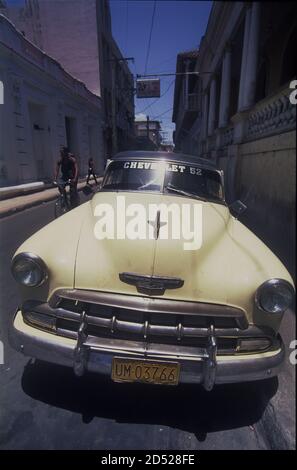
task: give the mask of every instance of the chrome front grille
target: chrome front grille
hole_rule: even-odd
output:
[[[160,331],[158,334],[151,332],[149,322],[147,322],[148,330],[146,334],[144,332],[145,327],[139,325],[137,332],[132,326],[127,324],[123,329],[121,324],[119,324],[111,332],[111,328],[101,328],[92,324],[92,319],[87,315],[87,333],[89,337],[111,338],[118,340],[145,341],[157,344],[162,344],[188,346],[203,348],[207,348],[208,338],[207,334],[202,336],[197,333],[195,336],[176,336],[175,331],[163,330],[163,326],[157,326]],[[57,331],[66,336],[76,338],[79,325],[77,321],[63,320],[58,319],[57,324]],[[236,349],[237,343],[236,338],[230,338],[218,338],[218,348],[221,350],[232,351]]]
[[[219,316],[187,315],[182,313],[178,314],[170,313],[141,311],[128,308],[124,308],[116,306],[110,306],[94,304],[90,302],[79,302],[61,298],[57,308],[63,311],[68,311],[79,315],[85,308],[89,319],[88,323],[94,325],[112,330],[112,332],[119,331],[129,331],[140,334],[144,337],[150,334],[157,334],[173,336],[180,338],[183,336],[194,336],[198,333],[201,334],[201,330],[207,330],[212,323],[217,329],[234,328],[238,330],[239,326],[237,318]],[[72,319],[76,319],[75,315],[71,315]]]
[[[219,354],[233,354],[238,351],[239,342],[244,338],[273,338],[274,332],[267,328],[248,324],[244,312],[239,309],[228,306],[169,300],[165,299],[117,294],[113,294],[75,289],[66,289],[55,292],[48,304],[36,301],[28,301],[21,307],[25,321],[31,321],[29,316],[35,315],[35,327],[38,327],[36,317],[43,316],[56,334],[73,339],[77,339],[82,316],[84,317],[85,331],[88,342],[94,344],[108,343],[114,347],[127,349],[128,345],[146,350],[154,345],[159,348],[164,347],[171,352],[173,347],[176,354],[187,354],[196,351],[200,348],[200,352],[206,348],[209,340],[210,330],[216,339]]]
[[[87,316],[87,331],[89,336],[110,337],[117,339],[121,339],[139,341],[143,340],[158,343],[177,344],[193,346],[206,347],[209,327],[213,324],[218,332],[225,333],[226,328],[230,334],[230,329],[235,330],[239,330],[236,322],[233,318],[215,317],[191,316],[171,314],[142,312],[114,307],[97,306],[93,304],[69,304],[69,300],[64,301],[62,300],[59,305],[58,311],[72,311],[71,319],[67,319],[67,315],[63,315],[63,319],[58,320],[57,327],[65,331],[70,330],[75,333],[79,325],[80,313],[85,309]],[[236,342],[233,341],[232,347],[236,348]],[[232,340],[230,338],[227,344],[231,344]],[[74,308],[76,311],[73,316]]]
[[[219,355],[234,354],[248,354],[279,348],[278,336],[271,328],[248,324],[245,314],[242,310],[228,306],[191,302],[186,302],[156,298],[73,289],[63,289],[56,292],[48,302],[34,301],[26,301],[22,306],[23,319],[27,324],[43,330],[81,342],[82,328],[85,347],[114,353],[137,354],[142,357],[148,354],[153,355],[162,353],[162,357],[188,358],[199,360],[206,355],[212,340]]]
[[[110,338],[117,340],[170,345],[206,348],[209,334],[209,329],[213,326],[217,337],[219,349],[229,352],[235,351],[237,344],[237,338],[246,328],[246,319],[244,314],[241,310],[225,306],[175,301],[163,299],[154,299],[145,297],[103,293],[91,291],[73,290],[63,290],[56,293],[50,300],[49,304],[39,303],[36,307],[29,301],[23,307],[23,311],[37,310],[41,313],[56,316],[56,334],[76,339],[82,312],[86,312],[87,334],[89,338]]]
[[[58,332],[75,337],[81,312],[86,310],[87,334],[92,337],[111,338],[117,340],[143,341],[158,344],[165,344],[206,348],[209,334],[209,328],[213,325],[219,337],[218,347],[229,352],[236,350],[237,340],[232,335],[238,336],[238,332],[242,326],[242,316],[235,315],[223,316],[224,307],[221,307],[220,315],[194,314],[194,312],[184,314],[182,308],[186,303],[181,304],[179,313],[172,313],[170,305],[165,312],[164,305],[162,311],[137,310],[125,302],[129,297],[121,297],[121,302],[113,298],[107,299],[103,296],[98,301],[102,300],[106,304],[95,303],[90,293],[90,299],[81,298],[75,299],[64,297],[62,293],[56,300],[56,310],[62,314],[63,318],[59,319],[57,323]],[[143,300],[140,296],[137,300]],[[70,316],[65,312],[71,312]]]

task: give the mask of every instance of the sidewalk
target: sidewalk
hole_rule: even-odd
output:
[[[20,196],[14,197],[0,201],[0,218],[2,218],[24,210],[43,203],[51,201],[56,199],[59,193],[57,186],[49,189],[43,190],[29,194]],[[78,183],[78,191],[81,191],[86,185],[85,181]],[[94,181],[92,179],[91,186],[94,186]],[[98,177],[98,179],[100,182],[102,178]]]
[[[47,183],[43,182],[31,182],[31,183],[16,185],[17,186],[0,187],[0,201],[7,199],[8,199],[22,195],[40,191],[51,188],[52,184]]]

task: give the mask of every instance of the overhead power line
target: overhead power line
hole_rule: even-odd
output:
[[[192,72],[172,72],[149,74],[140,75],[139,73],[136,77],[137,78],[156,77],[165,76],[171,76],[190,75],[194,75],[198,76],[202,74],[210,74],[213,72],[202,72],[194,71]]]
[[[153,117],[152,120],[156,120],[155,119],[160,117],[173,110],[173,107],[170,108],[164,112],[158,115]]]
[[[161,61],[156,64],[153,65],[154,68],[159,67],[159,65],[161,65],[166,64],[174,59],[176,60],[177,56],[178,53],[176,52],[175,54],[168,58]]]
[[[146,74],[147,70],[148,63],[150,50],[151,44],[152,33],[154,21],[156,8],[156,0],[154,2],[152,17],[150,31],[148,45],[145,64],[145,69],[144,74]]]
[[[128,13],[129,5],[128,0],[126,0],[126,16],[125,33],[125,52],[127,48],[128,32]]]

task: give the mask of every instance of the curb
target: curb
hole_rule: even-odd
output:
[[[262,389],[259,399],[262,402],[264,410],[262,415],[257,424],[258,431],[263,437],[266,443],[268,450],[295,450],[296,444],[294,437],[282,422],[281,410],[278,409],[275,399],[275,395],[271,397],[267,395],[266,389]]]
[[[6,188],[0,188],[0,201],[2,201],[16,197],[18,197],[24,195],[29,195],[34,193],[43,191],[52,187],[52,184],[48,183],[42,183],[42,182],[37,186],[36,184],[30,187],[29,184],[26,188],[25,185],[21,185],[21,189],[17,188],[18,187]]]
[[[47,182],[49,183],[43,183],[43,185],[42,186],[34,187],[26,187],[28,188],[23,187],[20,189],[15,189],[10,192],[12,193],[3,194],[1,193],[1,189],[3,190],[3,188],[1,188],[0,189],[0,202],[3,201],[17,197],[29,195],[36,193],[42,192],[49,189],[53,189],[53,187],[54,187],[52,182]],[[78,184],[84,183],[86,180],[86,178],[79,178],[78,180]],[[98,176],[98,179],[100,179],[100,176]],[[9,190],[9,187],[5,189]]]
[[[57,196],[55,195],[56,196],[51,196],[50,198],[42,200],[33,201],[29,203],[26,203],[22,205],[7,210],[2,212],[0,212],[0,219],[17,213],[22,211],[42,204],[50,201],[56,199]]]
[[[4,218],[30,208],[40,205],[44,203],[50,202],[56,199],[57,198],[57,194],[52,194],[54,195],[50,195],[45,198],[41,200],[38,200],[25,203],[16,207],[11,208],[6,210],[2,212],[0,210],[0,219]],[[84,187],[84,186],[80,188],[78,188],[78,192],[82,191]],[[92,187],[94,184],[93,182]]]
[[[295,448],[294,443],[286,431],[282,426],[279,421],[277,417],[275,409],[273,405],[270,401],[267,405],[262,416],[260,421],[260,425],[262,426],[265,438],[266,441],[270,450],[294,450]]]

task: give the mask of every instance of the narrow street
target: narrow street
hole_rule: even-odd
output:
[[[0,338],[5,344],[5,364],[0,366],[0,449],[164,449],[168,450],[219,449],[265,449],[270,447],[260,420],[266,405],[260,397],[261,387],[265,387],[265,396],[272,397],[277,391],[277,379],[262,383],[217,386],[210,394],[198,386],[180,386],[176,388],[142,385],[119,385],[99,376],[88,375],[78,380],[70,369],[30,360],[13,350],[7,342],[7,326],[13,312],[18,304],[18,293],[16,284],[10,274],[10,258],[21,242],[53,219],[53,203],[51,202],[0,220],[1,243],[0,254],[1,263]],[[292,333],[290,321],[285,323],[288,338]]]

